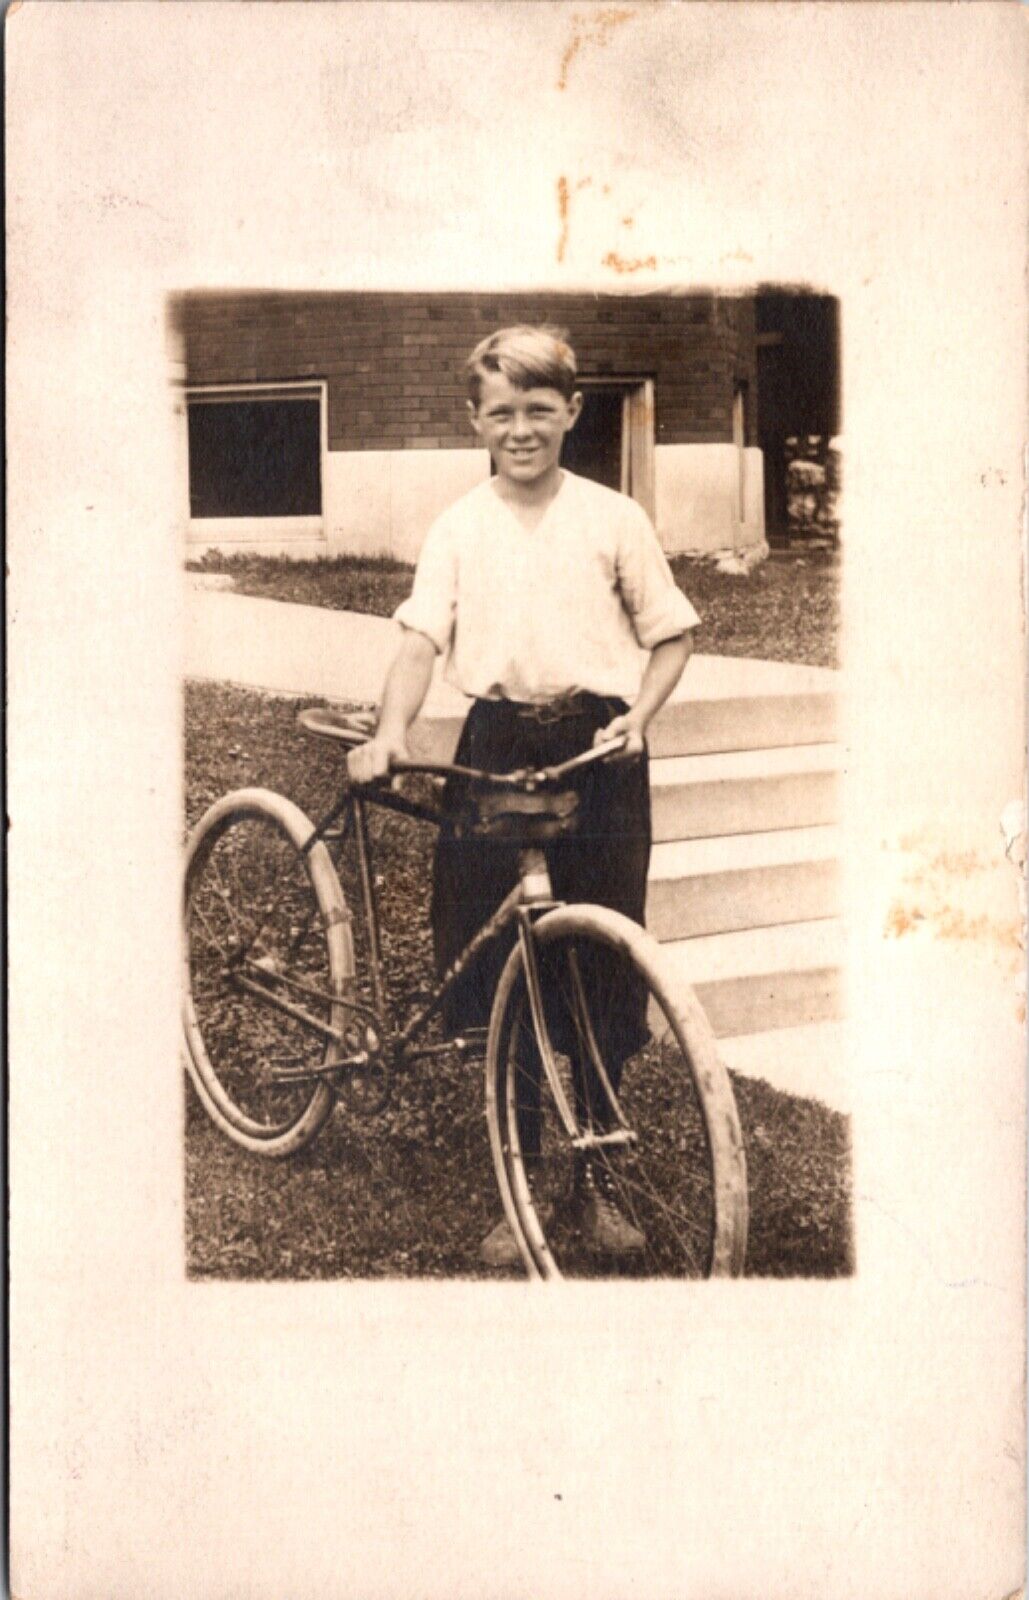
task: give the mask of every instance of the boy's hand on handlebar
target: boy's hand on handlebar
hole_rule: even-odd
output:
[[[389,774],[394,761],[408,760],[409,754],[405,740],[401,737],[391,737],[380,734],[367,742],[353,748],[347,755],[347,767],[351,782],[358,784],[370,783]]]
[[[598,730],[594,736],[593,745],[596,746],[619,737],[625,738],[625,743],[621,751],[612,755],[610,759],[617,764],[638,759],[644,753],[645,747],[644,734],[634,721],[630,712],[616,717],[604,727]]]

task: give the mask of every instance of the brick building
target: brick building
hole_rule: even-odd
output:
[[[579,360],[585,410],[566,443],[565,464],[631,494],[647,508],[669,553],[742,549],[764,543],[764,492],[758,418],[755,298],[698,293],[216,293],[192,293],[177,300],[173,319],[181,338],[189,466],[182,507],[191,554],[206,548],[381,555],[413,560],[429,522],[442,508],[489,473],[489,459],[469,428],[461,365],[474,344],[494,327],[519,322],[550,322],[567,329]]]

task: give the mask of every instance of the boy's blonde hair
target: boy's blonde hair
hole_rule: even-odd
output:
[[[567,401],[575,391],[577,368],[576,358],[563,329],[550,326],[519,325],[495,331],[477,345],[466,362],[465,372],[470,400],[478,408],[484,377],[500,372],[514,387],[524,389],[543,387],[557,389]]]

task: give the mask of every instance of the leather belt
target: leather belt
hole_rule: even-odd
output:
[[[546,702],[532,703],[509,702],[515,706],[517,717],[543,725],[552,724],[587,714],[597,705],[600,697],[584,692],[569,692]]]

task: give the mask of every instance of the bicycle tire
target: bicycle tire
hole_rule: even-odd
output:
[[[337,876],[324,842],[304,850],[314,830],[310,821],[294,803],[268,789],[235,790],[212,805],[195,826],[188,841],[183,901],[184,1023],[188,1072],[204,1109],[222,1132],[243,1148],[266,1157],[284,1158],[303,1148],[317,1135],[335,1104],[334,1090],[323,1077],[270,1082],[270,1068],[290,1061],[301,1072],[329,1064],[338,1045],[241,988],[232,975],[244,947],[255,968],[276,976],[286,973],[315,993],[299,991],[303,1006],[327,1026],[340,1027],[346,1010],[327,997],[345,997],[353,989],[354,959],[349,917]]]
[[[506,1214],[529,1276],[546,1280],[579,1276],[707,1277],[740,1275],[744,1269],[748,1216],[745,1154],[734,1094],[706,1016],[691,989],[668,981],[659,946],[643,928],[610,908],[578,904],[547,912],[534,924],[534,940],[545,976],[545,1019],[551,1036],[579,1039],[567,1048],[582,1055],[589,1028],[597,1042],[609,1031],[595,991],[587,1005],[580,973],[591,961],[624,962],[647,987],[649,1039],[624,1065],[616,1097],[634,1139],[622,1147],[594,1149],[589,1165],[645,1244],[621,1255],[598,1253],[595,1241],[583,1243],[581,1200],[575,1198],[584,1163],[561,1122],[549,1078],[540,1069],[521,947],[515,946],[500,977],[492,1010],[486,1059],[486,1105],[493,1159]],[[617,1120],[595,1070],[591,1091],[582,1090],[583,1071],[556,1048],[556,1068],[579,1130],[588,1130],[592,1114],[581,1106],[592,1095],[605,1101],[594,1126],[617,1129]],[[529,1150],[519,1124],[531,1100],[535,1129]]]

